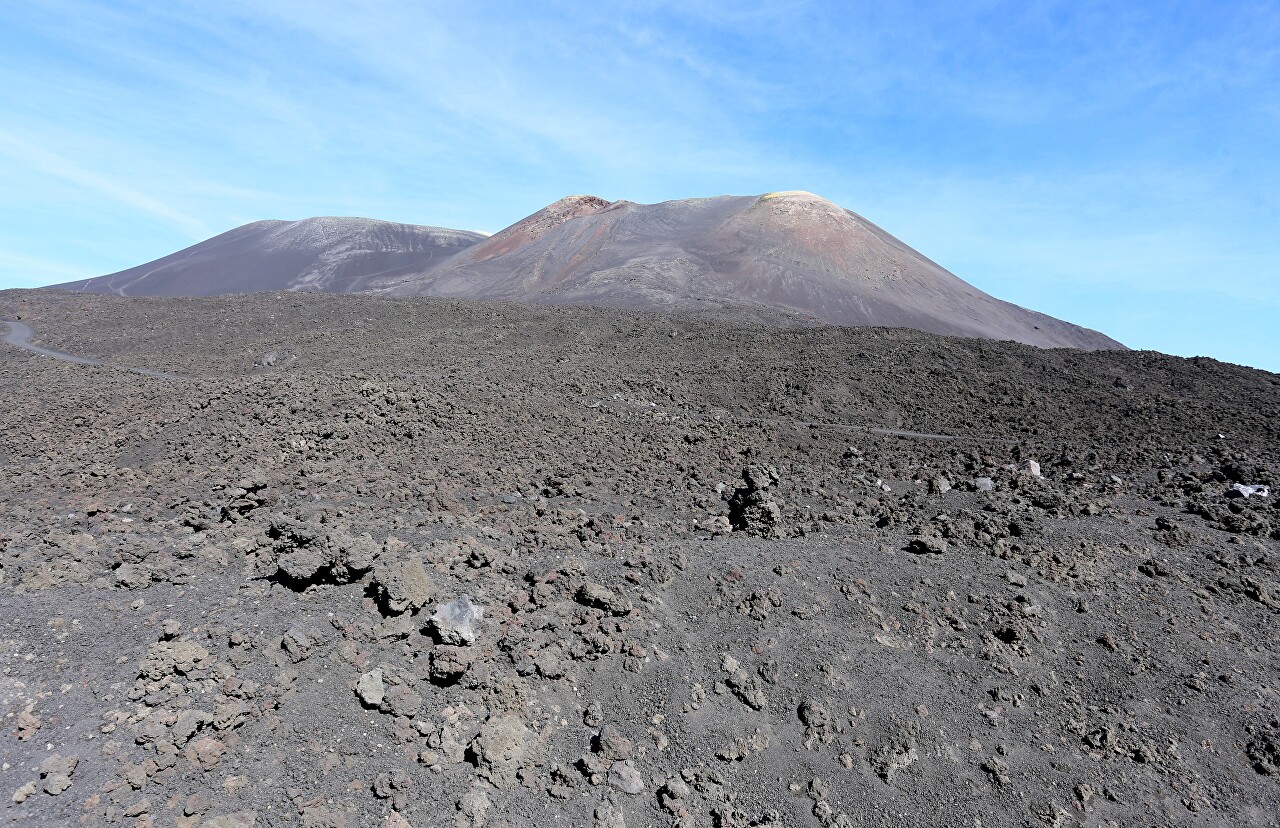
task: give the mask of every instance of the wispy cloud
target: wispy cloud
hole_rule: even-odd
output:
[[[10,287],[37,287],[54,283],[74,281],[99,275],[95,272],[84,268],[69,265],[64,262],[0,250],[0,272],[12,274]]]
[[[172,224],[197,239],[210,235],[205,224],[159,200],[126,184],[85,168],[63,156],[25,141],[11,134],[0,132],[0,152],[16,162],[33,167],[49,175],[78,187],[93,191],[120,205],[126,206],[153,217]]]

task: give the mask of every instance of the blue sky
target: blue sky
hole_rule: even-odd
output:
[[[1216,358],[1280,371],[1280,4],[1273,2],[785,2],[368,2],[316,0],[35,2],[0,7],[0,287],[32,286],[107,273],[145,262],[250,220],[355,215],[492,232],[570,192],[641,201],[799,189],[814,191],[873,220],[966,280],[1002,298],[1105,331],[1133,347]]]

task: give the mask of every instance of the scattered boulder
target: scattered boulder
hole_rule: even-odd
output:
[[[355,692],[365,706],[371,708],[377,708],[381,706],[385,697],[385,687],[383,679],[383,672],[381,668],[376,668],[360,675],[355,685]]]
[[[614,725],[604,725],[594,739],[593,749],[608,761],[620,761],[630,759],[633,753],[634,743],[623,735]]]
[[[777,471],[773,466],[749,465],[742,470],[743,486],[736,488],[729,500],[729,521],[735,530],[766,538],[782,538],[780,508],[774,500],[772,488],[781,481]]]
[[[616,762],[610,767],[608,774],[608,781],[611,786],[629,795],[637,795],[643,792],[644,788],[643,778],[635,766],[633,761],[629,759],[624,761]]]
[[[369,534],[351,535],[337,530],[329,531],[309,523],[280,515],[273,520],[266,530],[266,552],[260,556],[259,566],[265,576],[272,577],[292,589],[301,591],[319,583],[347,583],[358,579],[372,567],[379,551],[377,544]]]
[[[599,584],[591,582],[587,582],[578,589],[575,596],[578,603],[603,610],[613,615],[624,615],[631,611],[632,605],[626,598]]]
[[[468,648],[443,645],[434,649],[429,656],[429,665],[428,678],[432,683],[443,686],[449,686],[458,682],[471,666],[474,657]]]
[[[226,753],[227,747],[223,742],[212,737],[202,737],[189,744],[185,752],[186,757],[202,771],[209,771],[218,765],[222,757]]]
[[[920,555],[942,555],[948,550],[948,542],[934,535],[921,535],[910,540],[906,547],[906,551]]]
[[[509,788],[517,782],[516,772],[524,766],[536,737],[517,715],[503,714],[489,719],[482,727],[468,750],[480,776],[498,788]]]
[[[886,783],[891,783],[898,772],[914,764],[919,759],[919,752],[915,738],[908,736],[886,740],[872,753],[870,760],[873,771]]]
[[[593,810],[593,828],[625,828],[625,820],[623,812],[615,806],[609,803],[602,803]]]
[[[71,787],[72,783],[71,778],[79,762],[79,758],[74,756],[66,757],[55,753],[44,760],[39,767],[40,776],[44,793],[53,796],[58,796]]]
[[[1246,755],[1257,772],[1264,775],[1280,777],[1280,721],[1275,721],[1270,728],[1261,729],[1256,737],[1247,744],[1245,748]]]
[[[391,560],[379,560],[374,572],[373,581],[383,610],[390,614],[399,614],[409,611],[415,612],[432,601],[437,595],[436,586],[428,575],[422,561],[415,557]]]
[[[215,816],[205,820],[200,824],[201,828],[254,828],[257,820],[257,812],[250,810],[244,810],[226,814]]]
[[[186,675],[191,673],[210,658],[210,653],[202,645],[185,639],[184,641],[164,641],[151,645],[146,657],[142,660],[140,674],[144,679],[157,680],[176,674]]]
[[[474,644],[479,636],[485,608],[473,603],[468,595],[464,594],[454,600],[439,606],[431,618],[431,625],[438,641],[443,644],[468,646]]]
[[[478,828],[485,823],[490,807],[490,801],[488,795],[482,788],[474,787],[464,793],[456,803],[455,828]]]

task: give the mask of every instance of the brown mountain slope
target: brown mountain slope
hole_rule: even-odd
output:
[[[991,297],[945,270],[862,217],[810,193],[791,191],[752,197],[729,196],[645,205],[578,195],[561,200],[484,241],[432,267],[370,280],[371,289],[393,296],[430,295],[569,305],[592,305],[623,308],[727,308],[757,316],[763,311],[830,324],[903,327],[950,335],[1018,341],[1044,347],[1119,348],[1124,346],[1104,335]]]

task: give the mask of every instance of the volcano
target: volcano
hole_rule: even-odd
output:
[[[350,217],[319,217],[296,221],[267,220],[247,224],[152,262],[112,274],[52,287],[90,293],[107,293],[125,296],[205,296],[252,292],[305,290],[346,293],[358,291],[370,280],[384,273],[426,269],[486,237],[479,233]]]
[[[788,190],[759,196],[725,196],[642,204],[583,195],[565,197],[494,235],[349,218],[315,218],[296,222],[258,221],[159,260],[115,274],[54,287],[131,296],[195,296],[262,291],[372,292],[390,297],[431,296],[556,305],[580,305],[632,310],[706,312],[723,319],[788,325],[815,324],[909,328],[938,334],[1092,350],[1124,348],[1103,334],[992,297],[946,270],[861,216],[812,193]]]

